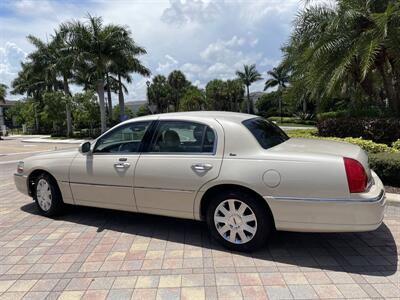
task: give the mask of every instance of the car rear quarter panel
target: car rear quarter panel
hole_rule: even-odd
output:
[[[225,135],[225,152],[219,177],[201,188],[199,195],[196,200],[195,217],[200,219],[199,210],[202,194],[213,186],[221,184],[236,184],[250,188],[266,199],[274,215],[277,214],[277,198],[318,198],[349,199],[349,194],[343,160],[340,156],[325,154],[281,153],[264,149],[260,146],[254,137],[245,127],[238,123],[221,120]],[[269,171],[279,174],[270,180],[263,175]],[[275,177],[279,177],[278,183]]]

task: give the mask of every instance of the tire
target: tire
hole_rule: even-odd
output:
[[[61,212],[64,207],[64,205],[61,194],[56,181],[48,175],[42,172],[37,178],[35,182],[34,191],[34,199],[36,203],[38,209],[41,214],[48,217],[57,215]]]
[[[215,194],[207,208],[206,215],[207,224],[212,235],[219,243],[228,248],[235,251],[254,251],[264,246],[271,232],[274,227],[272,217],[270,213],[260,201],[250,194],[239,191],[230,191]],[[235,209],[231,209],[232,202]]]

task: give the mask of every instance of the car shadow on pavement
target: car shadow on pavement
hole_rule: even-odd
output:
[[[66,213],[53,219],[97,228],[96,236],[101,238],[107,231],[115,231],[134,236],[151,238],[176,243],[180,243],[192,246],[196,246],[217,251],[219,256],[225,253],[245,258],[251,258],[256,261],[255,265],[266,272],[270,269],[277,268],[290,272],[291,268],[295,267],[338,271],[356,274],[379,276],[388,276],[396,273],[398,265],[398,255],[396,243],[391,231],[384,223],[375,231],[360,233],[308,233],[274,232],[264,249],[251,253],[233,252],[222,247],[215,241],[211,237],[204,222],[120,211],[106,209],[75,206],[68,206]],[[34,202],[21,207],[22,211],[36,215],[40,215]]]

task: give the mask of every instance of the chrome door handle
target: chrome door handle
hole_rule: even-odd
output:
[[[114,163],[114,167],[119,169],[128,168],[130,165],[130,163],[124,162],[126,163],[118,162],[116,163]]]
[[[212,169],[213,166],[210,164],[196,163],[198,164],[193,164],[192,167],[195,171],[207,171],[211,169]]]

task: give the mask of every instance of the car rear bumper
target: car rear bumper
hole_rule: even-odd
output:
[[[366,193],[352,195],[350,199],[324,199],[320,198],[308,199],[296,198],[274,197],[264,197],[271,209],[274,216],[275,225],[278,230],[312,232],[348,232],[369,231],[374,230],[380,226],[383,220],[386,203],[386,199],[383,184],[376,174],[372,171],[373,182]]]
[[[28,188],[27,180],[27,176],[26,175],[18,174],[14,174],[14,179],[15,185],[18,191],[24,194],[29,195]]]

